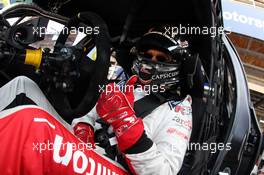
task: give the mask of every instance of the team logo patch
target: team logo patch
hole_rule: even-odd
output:
[[[192,111],[192,110],[191,106],[187,106],[180,104],[178,104],[175,108],[175,112],[179,112],[183,115],[191,115]]]
[[[173,110],[174,111],[176,106],[183,101],[169,101],[168,104],[170,108],[170,110]]]
[[[169,101],[169,106],[171,110],[177,112],[177,113],[181,113],[183,115],[190,115],[192,114],[192,110],[191,106],[187,105],[185,105],[181,102],[183,101],[171,101],[170,103]]]

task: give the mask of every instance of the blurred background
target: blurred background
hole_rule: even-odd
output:
[[[223,16],[224,25],[226,29],[230,29],[232,32],[229,36],[239,54],[244,66],[245,70],[247,74],[248,84],[250,90],[251,98],[253,104],[255,108],[256,113],[263,132],[264,130],[264,0],[222,0]]]

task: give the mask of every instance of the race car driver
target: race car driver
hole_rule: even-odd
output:
[[[158,32],[151,32],[145,35],[135,48],[134,53],[137,57],[134,63],[134,70],[138,77],[134,76],[127,82],[125,87],[129,87],[136,83],[143,85],[133,92],[125,89],[122,93],[113,83],[108,86],[116,90],[109,93],[103,92],[94,111],[90,112],[88,116],[99,116],[106,122],[111,124],[116,134],[119,149],[124,153],[131,170],[136,174],[176,174],[180,169],[188,143],[192,127],[191,108],[191,97],[188,96],[179,100],[171,100],[159,106],[143,119],[138,118],[133,109],[133,102],[145,97],[147,91],[141,91],[148,85],[158,85],[165,88],[165,92],[176,97],[181,97],[177,93],[178,84],[182,80],[179,73],[181,61],[188,57],[186,45],[187,46],[186,42],[173,39]],[[91,150],[81,150],[75,147],[81,143],[78,139],[74,137],[68,124],[62,120],[47,100],[44,95],[33,81],[25,77],[18,77],[11,81],[0,89],[1,103],[1,111],[0,134],[1,138],[0,162],[1,166],[0,169],[2,174],[37,174],[71,174],[103,174],[107,172],[118,174],[128,174],[122,169],[109,161],[107,161]],[[164,39],[163,47],[166,42],[172,44],[167,46],[168,51],[174,51],[170,53],[160,48],[152,46],[153,49],[148,49],[144,43],[148,43],[148,40],[156,38]],[[41,107],[27,106],[16,107],[14,106],[32,104]],[[57,145],[51,150],[48,143]],[[154,54],[153,58],[146,54]],[[66,147],[60,147],[64,143]],[[41,149],[40,144],[45,147]],[[85,116],[89,120],[92,118]]]
[[[95,108],[85,116],[74,120],[73,126],[79,123],[86,123],[94,126],[95,122],[98,117],[107,123],[111,125],[116,137],[119,150],[123,153],[130,170],[135,174],[145,175],[148,174],[157,174],[174,175],[178,173],[181,167],[189,141],[192,129],[192,121],[191,98],[188,94],[185,98],[179,93],[180,85],[184,76],[181,75],[181,66],[185,60],[191,57],[188,50],[188,42],[176,36],[174,38],[159,31],[152,30],[147,33],[137,42],[135,47],[131,51],[135,58],[132,68],[135,74],[123,86],[112,83],[107,85],[104,92],[101,95]],[[165,100],[144,117],[134,111],[134,104],[151,95],[159,99]],[[140,108],[145,108],[148,104],[141,103]]]

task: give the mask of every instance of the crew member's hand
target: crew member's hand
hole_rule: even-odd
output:
[[[91,148],[95,149],[94,135],[94,131],[92,126],[86,123],[85,123],[79,122],[81,123],[77,123],[73,128],[75,136],[85,143],[90,144],[91,146]]]
[[[124,92],[121,92],[117,86],[113,83],[107,85],[106,89],[101,95],[98,101],[96,108],[98,114],[104,121],[108,123],[112,126],[117,138],[119,149],[123,152],[135,144],[141,136],[144,131],[144,127],[143,123],[141,119],[136,117],[133,109],[134,103],[134,95],[133,93],[134,89],[134,85],[137,80],[137,76],[132,76],[127,82],[124,89]]]
[[[75,118],[72,122],[72,126],[74,133],[75,136],[85,143],[90,144],[91,144],[91,148],[95,148],[94,134],[94,130],[93,125],[94,127],[94,122],[92,118],[88,115],[86,115],[84,116],[79,118]]]

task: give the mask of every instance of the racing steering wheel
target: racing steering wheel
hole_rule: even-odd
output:
[[[57,62],[57,65],[64,64],[65,60],[69,63],[80,69],[78,79],[72,82],[78,84],[78,87],[85,87],[78,100],[73,103],[75,93],[79,94],[79,89],[75,88],[72,93],[65,92],[55,88],[50,91],[44,91],[50,101],[59,114],[68,122],[70,123],[73,118],[80,117],[89,112],[94,106],[100,94],[99,89],[101,87],[106,83],[108,71],[110,63],[110,38],[107,26],[103,19],[93,12],[82,12],[70,19],[44,10],[33,4],[20,3],[12,6],[0,13],[1,19],[6,18],[25,16],[27,15],[32,16],[38,16],[50,19],[63,24],[68,28],[82,26],[86,27],[89,25],[93,27],[97,27],[99,31],[97,34],[87,35],[76,45],[74,47],[70,47],[70,50],[77,50],[79,54],[72,56],[63,55],[63,50],[68,49],[65,45],[68,37],[70,33],[61,32],[54,47],[54,51],[52,54],[43,52],[41,53],[40,49],[30,51],[38,55],[42,55],[40,66],[40,70],[44,75],[50,68],[51,63]],[[17,42],[17,40],[12,40],[12,42],[5,42],[7,46],[1,48],[7,48],[5,51],[1,50],[1,54],[5,56],[10,55],[14,56],[25,59],[25,50],[29,48]],[[96,51],[96,58],[93,62],[87,58],[87,45],[92,37]],[[9,36],[13,36],[16,30],[11,30],[13,26],[9,26],[11,33],[7,32]],[[16,51],[15,53],[7,51],[11,47]],[[23,52],[21,48],[25,48]],[[75,57],[79,56],[79,58]]]
[[[84,93],[81,93],[81,97],[79,97],[77,101],[80,100],[80,101],[76,106],[76,101],[73,108],[71,102],[77,97],[75,92],[69,94],[62,93],[58,94],[58,93],[52,94],[58,97],[54,99],[54,106],[61,116],[65,117],[68,122],[74,118],[82,116],[89,112],[95,104],[99,96],[99,91],[101,87],[105,84],[109,66],[110,64],[110,39],[107,27],[105,23],[99,16],[94,13],[90,12],[82,12],[77,15],[71,19],[65,27],[69,28],[73,27],[77,27],[84,23],[89,24],[93,27],[99,27],[99,33],[94,35],[93,39],[96,50],[96,58],[94,62],[89,59],[89,64],[82,62],[80,69],[84,68],[83,69],[86,75],[82,75],[89,78],[89,83],[85,82],[86,78],[78,79],[80,80],[76,83],[81,87],[86,86]],[[69,35],[68,33],[61,32],[54,47],[55,50],[59,50],[63,46],[64,46]],[[75,46],[85,48],[86,43],[89,42],[89,38],[84,38]],[[89,72],[91,64],[93,65],[92,71]],[[79,91],[80,88],[75,89],[75,91]]]

